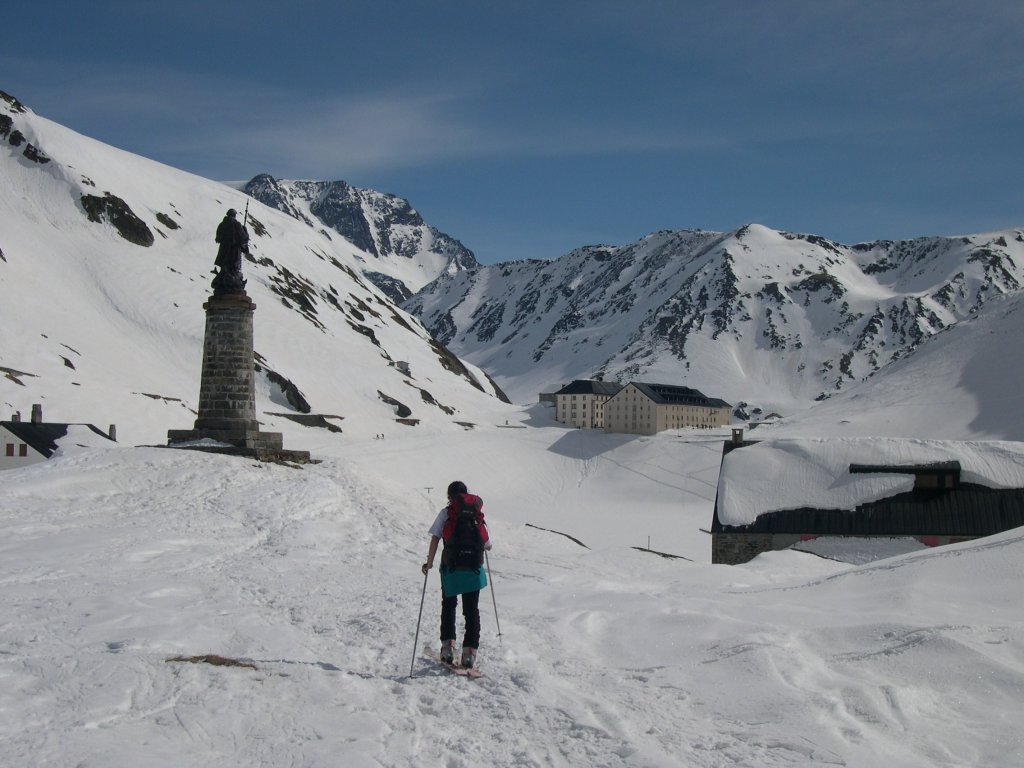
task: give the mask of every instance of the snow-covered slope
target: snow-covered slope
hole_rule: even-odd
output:
[[[307,421],[378,435],[380,426],[361,418],[371,412],[459,429],[463,423],[502,423],[505,418],[484,369],[521,403],[579,376],[679,381],[739,406],[738,417],[783,413],[792,427],[842,423],[849,434],[907,434],[903,420],[890,418],[888,406],[930,410],[908,436],[1018,438],[1024,425],[1024,409],[1013,395],[987,393],[983,377],[1013,377],[1014,356],[1004,354],[1015,342],[1024,250],[1022,231],[849,246],[752,225],[731,233],[659,232],[627,247],[584,247],[554,261],[477,266],[459,245],[429,228],[404,200],[335,182],[281,182],[258,176],[248,187],[275,206],[267,207],[238,191],[99,144],[36,115],[9,97],[0,99],[0,172],[7,193],[0,200],[0,314],[6,339],[0,353],[0,417],[42,401],[47,420],[116,424],[125,442],[162,442],[167,429],[189,427],[197,394],[205,300],[215,248],[211,235],[227,207],[249,208],[254,259],[245,266],[256,305],[256,348],[265,374],[258,407],[267,429],[289,432],[298,426],[278,413],[309,411]],[[405,305],[471,365],[467,369],[431,339],[422,326],[392,303],[380,285],[417,284],[439,272],[444,273]]]
[[[758,436],[782,432],[789,435],[893,436],[938,439],[1024,439],[1024,397],[1019,384],[1024,378],[1024,360],[1019,353],[1024,331],[1024,294],[1018,292],[988,299],[983,310],[939,333],[884,369],[881,373],[802,412],[795,413],[774,425],[758,428]]]
[[[706,565],[707,538],[684,520],[681,546],[704,551],[703,563],[668,559],[630,549],[646,528],[637,511],[679,522],[680,486],[702,491],[689,471],[715,451],[654,438],[608,446],[600,433],[542,428],[439,434],[420,430],[397,439],[332,447],[323,464],[297,469],[152,447],[94,451],[5,474],[0,518],[0,734],[5,764],[125,767],[452,766],[764,767],[842,765],[860,768],[1014,768],[1024,761],[1018,713],[1024,689],[1024,604],[1018,598],[1024,572],[1022,531],[852,568],[796,552],[770,553],[737,567]],[[421,597],[425,597],[419,644],[437,648],[438,582],[420,575],[429,524],[443,483],[457,475],[483,496],[495,544],[489,558],[495,596],[484,595],[480,681],[457,678],[421,656],[414,643]],[[569,520],[588,549],[524,523],[559,529]],[[217,658],[247,666],[213,666]]]
[[[255,304],[255,349],[261,372],[256,410],[268,430],[286,432],[286,444],[297,449],[327,433],[297,424],[292,417],[359,434],[379,434],[382,422],[395,429],[410,429],[416,424],[461,431],[469,423],[495,423],[504,411],[493,386],[479,369],[463,365],[360,273],[369,255],[339,237],[330,237],[227,186],[196,177],[93,141],[39,116],[6,94],[0,96],[0,273],[0,416],[6,419],[13,410],[27,414],[33,402],[43,403],[45,420],[117,425],[121,442],[163,443],[169,428],[191,428],[198,391],[205,317],[202,305],[210,293],[214,230],[228,208],[247,209],[253,256],[243,267]]]
[[[439,278],[406,303],[446,345],[488,370],[516,401],[526,401],[540,391],[552,391],[572,378],[601,377],[607,380],[678,381],[736,404],[789,414],[875,374],[959,321],[984,314],[993,297],[1018,292],[1024,284],[1024,232],[1016,230],[956,238],[924,238],[902,242],[874,242],[847,247],[813,235],[794,235],[751,224],[731,233],[698,231],[658,232],[626,247],[584,247],[551,262],[529,261],[501,264]]]
[[[266,370],[256,406],[269,428],[284,431],[288,447],[311,449],[322,463],[299,469],[216,455],[147,447],[79,448],[72,437],[55,460],[4,473],[0,507],[0,761],[10,765],[195,766],[693,766],[1015,767],[1024,762],[1018,712],[1024,685],[1024,610],[1019,597],[1024,549],[1021,531],[854,568],[796,552],[768,553],[741,567],[712,566],[707,536],[725,433],[680,431],[641,437],[560,428],[543,405],[521,410],[498,403],[478,368],[467,372],[360,274],[369,254],[254,201],[254,260],[244,266],[256,304],[256,347]],[[162,442],[167,428],[191,425],[215,227],[226,207],[244,208],[242,193],[89,141],[0,96],[0,339],[0,407],[23,411],[41,400],[48,420],[116,422],[122,443]],[[867,381],[803,413],[758,428],[756,436],[929,433],[927,437],[1019,437],[1024,423],[1017,387],[1018,294],[989,299],[966,322],[960,321]],[[419,574],[442,489],[455,478],[483,496],[495,548],[488,556],[494,590],[483,598],[482,680],[455,678],[423,658],[414,644],[418,610],[424,606],[419,644],[437,647],[438,583]],[[277,413],[300,417],[299,396],[338,433],[304,427]],[[623,316],[643,277],[620,284]],[[527,263],[474,273],[474,283],[520,269]],[[409,406],[419,427],[396,422],[397,401]],[[692,232],[683,238],[713,249],[719,236]],[[609,338],[630,338],[608,321]],[[635,546],[678,555],[665,559]]]
[[[297,181],[277,180],[265,173],[255,177],[242,187],[243,191],[269,206],[284,212],[328,234],[324,228],[339,234],[357,247],[365,256],[361,257],[361,272],[395,301],[400,303],[435,278],[479,266],[473,253],[458,241],[427,224],[409,202],[397,196],[353,187],[343,181]]]

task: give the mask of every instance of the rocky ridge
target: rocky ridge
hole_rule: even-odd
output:
[[[754,224],[727,233],[690,230],[657,232],[626,246],[587,246],[552,261],[519,261],[440,277],[405,303],[444,344],[485,368],[517,398],[581,377],[679,381],[734,402],[754,401],[774,410],[823,399],[875,374],[956,323],[983,312],[992,296],[1020,291],[1024,280],[1024,232],[1016,230],[959,237],[934,237],[844,245],[819,236],[781,232]]]
[[[374,255],[249,198],[237,190],[101,144],[39,116],[8,94],[0,92],[0,173],[18,193],[0,197],[0,282],[7,298],[0,305],[0,321],[10,334],[0,354],[0,417],[44,402],[51,417],[101,424],[119,421],[119,435],[126,441],[163,442],[169,428],[187,428],[193,420],[202,354],[203,323],[216,247],[212,233],[228,208],[247,209],[251,249],[243,268],[249,294],[257,305],[256,330],[257,409],[269,432],[322,426],[328,432],[362,433],[379,413],[402,425],[457,430],[496,419],[504,396],[486,376],[435,341],[415,318],[400,308],[360,270]]]
[[[480,266],[474,254],[457,240],[427,224],[407,200],[373,190],[356,188],[343,181],[296,181],[278,180],[267,174],[259,174],[243,186],[242,191],[268,206],[283,212],[331,237],[331,232],[341,235],[363,253],[362,273],[397,303],[403,301],[422,286],[443,274],[450,274]]]

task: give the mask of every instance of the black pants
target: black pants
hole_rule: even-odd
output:
[[[462,610],[465,621],[465,632],[463,640],[463,647],[479,648],[480,630],[479,598],[480,590],[462,594]],[[441,641],[456,640],[456,612],[458,596],[442,597],[441,628]]]

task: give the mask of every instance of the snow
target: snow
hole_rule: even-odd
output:
[[[709,540],[691,523],[684,527],[693,564],[631,550],[640,530],[630,512],[594,500],[619,482],[650,475],[645,493],[630,492],[668,517],[678,515],[665,471],[649,463],[673,444],[688,461],[711,450],[665,438],[612,444],[595,468],[582,450],[557,491],[543,469],[567,432],[549,426],[397,440],[351,441],[301,469],[185,450],[122,448],[92,451],[5,473],[0,528],[0,739],[9,765],[198,766],[580,766],[932,766],[1016,766],[1024,757],[1018,714],[1024,687],[1024,606],[1016,599],[1024,572],[1024,531],[853,567],[801,553],[776,551],[738,567],[708,565]],[[495,545],[489,560],[502,633],[499,639],[490,593],[483,597],[482,680],[459,679],[415,652],[412,646],[424,581],[419,571],[441,488],[457,476],[483,496]],[[440,593],[435,570],[427,580],[420,643],[436,647]],[[525,526],[526,520],[571,530],[592,548]],[[170,661],[214,654],[256,667]]]
[[[1006,767],[1024,764],[1019,716],[1024,687],[1024,529],[934,550],[899,554],[891,542],[866,554],[895,556],[856,566],[794,551],[764,553],[744,566],[711,565],[708,535],[726,430],[637,437],[561,428],[546,407],[509,408],[444,368],[417,323],[355,277],[363,253],[253,202],[249,210],[268,228],[256,252],[339,299],[347,310],[331,310],[325,293],[315,293],[322,329],[286,307],[271,286],[283,273],[263,264],[245,265],[255,303],[256,349],[344,431],[309,428],[274,414],[286,405],[263,379],[256,399],[263,430],[283,432],[286,447],[310,451],[320,463],[295,468],[206,452],[141,446],[193,424],[214,226],[225,208],[246,203],[235,190],[114,150],[32,115],[18,115],[17,125],[54,160],[37,168],[8,146],[0,148],[1,181],[14,193],[0,197],[1,367],[25,373],[0,379],[0,416],[43,402],[47,420],[118,424],[119,446],[77,429],[50,461],[4,472],[0,509],[0,764],[15,766],[194,767],[363,766],[689,766]],[[792,472],[790,494],[841,466],[838,445],[865,445],[893,456],[941,457],[939,439],[954,439],[967,477],[1008,484],[1019,470],[1024,403],[1017,391],[1018,296],[1006,296],[861,386],[747,435],[775,442],[778,472]],[[420,572],[443,487],[456,478],[483,497],[494,548],[489,556],[494,591],[482,596],[481,680],[451,676],[413,648],[420,603],[425,600],[420,641],[437,648],[440,584]],[[145,250],[125,242],[109,227],[87,223],[75,202],[81,192],[122,196],[156,230],[155,211],[182,224]],[[551,367],[519,386],[530,393],[581,374]],[[419,426],[398,425],[377,390],[409,403]],[[356,307],[382,346],[349,327]],[[420,403],[422,388],[455,413]],[[910,452],[879,436],[915,438]],[[245,666],[218,666],[200,660],[210,654]],[[787,445],[801,445],[810,462],[797,462]],[[667,560],[634,546],[681,556]]]
[[[43,166],[25,161],[20,148],[0,143],[0,181],[14,193],[0,196],[0,289],[5,293],[0,309],[0,366],[25,373],[21,384],[0,374],[0,419],[42,402],[48,421],[92,423],[103,429],[114,422],[120,440],[129,444],[166,442],[167,429],[189,429],[195,421],[205,317],[202,307],[209,295],[216,226],[229,207],[247,211],[267,232],[251,226],[253,262],[245,262],[246,290],[255,303],[254,346],[268,368],[294,383],[316,413],[342,416],[346,434],[372,435],[381,431],[380,417],[394,416],[395,408],[380,399],[378,392],[408,405],[419,422],[461,431],[460,423],[489,423],[507,418],[503,404],[445,366],[421,325],[360,276],[359,250],[339,237],[330,238],[301,222],[250,199],[234,189],[100,144],[32,113],[10,113],[16,127],[53,159]],[[108,193],[121,197],[154,234],[154,245],[142,248],[122,238],[111,224],[89,223],[79,203],[80,195]],[[265,432],[292,434],[291,422],[275,414],[290,410],[277,388],[258,376],[257,412]],[[407,361],[409,375],[387,362]],[[167,227],[157,214],[177,222],[177,230]],[[420,392],[426,390],[438,405],[430,405]]]
[[[809,507],[824,509],[854,510],[859,505],[914,489],[913,474],[849,474],[850,464],[905,466],[954,461],[960,461],[962,481],[994,488],[1024,488],[1024,443],[1003,441],[944,441],[889,438],[833,438],[792,438],[769,440],[731,451],[723,460],[718,488],[718,519],[725,525],[747,525],[766,512]]]
[[[112,441],[104,435],[99,434],[87,425],[75,424],[68,424],[66,435],[56,440],[57,449],[53,452],[55,456],[62,456],[73,455],[99,448],[107,448],[112,446]]]
[[[867,250],[751,225],[730,233],[661,231],[621,247],[579,249],[552,261],[492,265],[434,283],[404,304],[442,334],[452,350],[486,368],[515,402],[526,402],[542,391],[553,391],[576,377],[681,383],[732,403],[744,402],[789,416],[811,408],[817,399],[851,389],[909,355],[938,346],[936,331],[989,313],[1003,293],[1017,294],[1024,283],[1024,237],[1018,229],[966,238],[932,238],[881,244]]]
[[[824,536],[802,542],[792,547],[794,551],[806,552],[841,562],[859,565],[908,553],[925,550],[926,546],[913,537],[864,537]]]

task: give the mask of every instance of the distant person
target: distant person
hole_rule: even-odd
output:
[[[454,663],[454,646],[456,635],[456,614],[458,595],[462,595],[462,609],[465,625],[460,662],[462,667],[473,668],[480,639],[480,623],[479,602],[480,592],[487,584],[484,562],[484,552],[491,549],[491,542],[482,511],[483,502],[480,497],[469,493],[466,484],[455,480],[447,488],[448,505],[440,511],[429,531],[430,539],[427,561],[421,569],[425,577],[433,565],[439,541],[444,542],[439,571],[442,587],[441,634],[441,660],[450,664]]]

